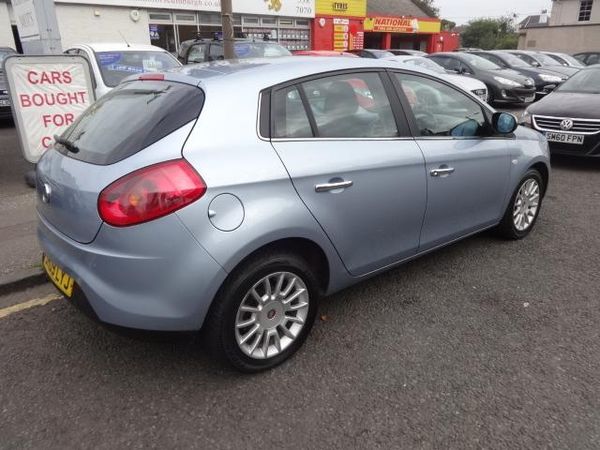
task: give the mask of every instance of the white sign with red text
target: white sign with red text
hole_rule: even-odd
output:
[[[84,57],[72,55],[49,55],[47,56],[12,56],[5,59],[5,69],[14,116],[17,126],[24,156],[28,161],[36,163],[44,152],[55,142],[53,136],[59,135],[78,118],[81,113],[95,101],[89,66]]]

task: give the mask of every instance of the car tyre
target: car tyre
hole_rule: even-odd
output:
[[[257,372],[273,368],[288,359],[301,347],[308,335],[316,317],[319,299],[321,295],[317,277],[305,260],[297,255],[280,252],[269,252],[252,258],[233,271],[217,294],[209,312],[203,328],[204,339],[209,350],[216,358],[228,363],[238,370],[247,373]],[[282,297],[293,277],[297,279],[286,298]],[[260,327],[246,342],[240,343],[256,326]],[[297,297],[287,306],[282,303],[293,296]],[[293,322],[285,318],[297,313]],[[285,307],[296,308],[294,312],[286,312]],[[271,292],[266,292],[267,283]],[[285,281],[279,282],[283,274]],[[252,294],[253,289],[257,296]],[[307,307],[302,304],[308,303]]]
[[[501,237],[512,240],[517,240],[526,237],[534,227],[540,212],[545,186],[541,175],[536,169],[530,169],[523,177],[514,191],[501,222],[497,228],[497,232]]]

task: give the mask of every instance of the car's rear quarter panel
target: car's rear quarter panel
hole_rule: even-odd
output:
[[[330,270],[330,284],[327,291],[333,291],[349,284],[351,279],[333,246],[295,191],[285,168],[269,141],[259,138],[257,129],[259,102],[259,91],[256,87],[240,84],[239,89],[232,89],[227,83],[215,82],[200,86],[205,90],[205,105],[200,117],[184,148],[183,155],[196,169],[206,182],[208,189],[204,197],[192,206],[178,211],[178,215],[197,239],[218,262],[228,271],[233,270],[244,258],[266,245],[282,239],[297,238],[307,239],[317,244],[326,255]],[[232,231],[219,231],[211,222],[208,216],[209,203],[217,196],[228,192],[239,198],[244,207],[244,219],[241,226]]]

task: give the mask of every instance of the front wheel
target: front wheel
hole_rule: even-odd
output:
[[[503,218],[498,227],[498,231],[500,235],[508,239],[521,239],[528,235],[533,228],[537,220],[541,206],[544,189],[543,179],[537,170],[531,169],[524,176],[517,187],[506,210]]]
[[[316,277],[303,259],[291,254],[268,254],[250,261],[235,271],[215,300],[210,312],[205,326],[207,343],[216,355],[225,360],[239,370],[246,372],[255,372],[271,368],[283,362],[299,349],[308,335],[316,316],[319,294]]]

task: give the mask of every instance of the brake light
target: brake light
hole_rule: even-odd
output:
[[[98,201],[98,209],[100,217],[108,224],[119,227],[123,227],[153,220],[171,213],[197,200],[203,196],[207,188],[205,182],[189,163],[183,159],[179,159],[153,165],[133,172],[112,183],[101,192]]]
[[[146,73],[139,76],[138,79],[139,80],[163,81],[164,79],[164,74],[160,73]]]

